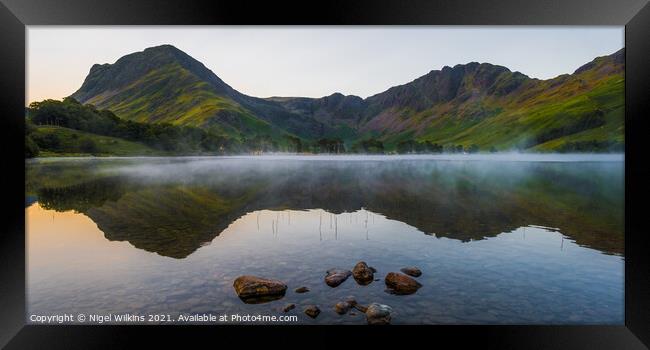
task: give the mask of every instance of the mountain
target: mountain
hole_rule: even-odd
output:
[[[361,117],[367,106],[366,102],[360,97],[352,95],[344,95],[340,93],[335,93],[325,97],[315,99],[302,97],[273,97],[266,99],[278,103],[291,112],[300,115],[307,116],[333,128],[344,126],[351,128],[358,128]]]
[[[624,53],[623,49],[611,55],[598,58],[577,69],[572,75],[566,74],[547,80],[533,79],[519,72],[512,72],[505,67],[475,62],[433,71],[407,84],[395,87],[366,99],[368,105],[360,131],[386,135],[390,138],[411,137],[442,143],[464,144],[473,143],[485,147],[492,146],[542,149],[562,145],[570,134],[572,141],[623,141],[624,99]]]
[[[124,56],[113,64],[93,65],[82,86],[70,96],[85,104],[92,104],[101,109],[109,109],[122,118],[143,122],[165,122],[178,125],[186,125],[216,128],[225,134],[240,136],[245,135],[293,133],[303,137],[313,137],[322,131],[321,125],[313,120],[289,113],[279,105],[270,101],[241,94],[228,85],[201,63],[180,50],[170,45],[162,45]]]
[[[262,135],[276,137],[292,135],[311,141],[326,137],[343,139],[349,144],[372,137],[381,140],[389,150],[404,141],[429,142],[445,145],[478,145],[480,149],[583,150],[604,150],[614,147],[622,147],[624,130],[624,49],[608,56],[599,57],[577,69],[573,74],[565,74],[549,80],[539,80],[497,65],[473,62],[435,70],[406,84],[394,87],[365,99],[355,96],[336,93],[322,98],[288,97],[257,98],[237,92],[201,63],[171,45],[162,45],[124,56],[113,64],[94,65],[80,89],[72,95],[76,100],[110,110],[122,118],[144,122],[165,122],[216,129],[222,134],[242,139]]]

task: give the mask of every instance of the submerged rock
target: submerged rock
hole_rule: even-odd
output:
[[[405,267],[400,270],[402,272],[406,274],[414,277],[418,277],[422,275],[422,273],[420,269],[414,266],[409,266],[411,267]]]
[[[303,286],[304,287],[300,287],[294,290],[295,293],[305,293],[310,291],[311,290],[307,287]]]
[[[344,301],[348,303],[349,305],[353,306],[357,305],[357,303],[356,299],[352,296],[347,296]]]
[[[234,282],[233,286],[240,299],[246,303],[254,304],[258,303],[262,303],[282,298],[285,294],[287,287],[282,281],[262,278],[248,275],[238,277]]]
[[[387,305],[375,303],[370,304],[365,312],[367,321],[368,325],[381,325],[390,324],[392,308]]]
[[[368,308],[364,306],[359,304],[355,304],[354,307],[355,309],[359,310],[359,311],[364,313],[366,312]]]
[[[403,295],[412,294],[416,292],[422,285],[414,279],[404,274],[400,273],[391,272],[386,275],[385,279],[385,283],[389,289],[388,292],[395,294]]]
[[[345,281],[353,273],[349,270],[335,269],[331,269],[327,271],[325,279],[326,284],[331,287],[336,287]]]
[[[284,312],[287,312],[295,308],[295,304],[291,303],[286,305],[285,306],[283,309]]]
[[[346,313],[350,310],[351,306],[348,302],[344,301],[342,301],[335,304],[334,309],[337,314],[342,315]]]
[[[371,266],[368,268],[374,273],[378,272],[377,271],[376,268],[375,268]]]
[[[321,312],[319,308],[315,305],[309,305],[304,309],[304,313],[308,315],[308,316],[312,318],[316,318],[320,313]]]
[[[360,260],[354,267],[352,271],[353,276],[357,283],[361,285],[366,285],[370,283],[374,280],[374,273],[370,267],[364,262]]]

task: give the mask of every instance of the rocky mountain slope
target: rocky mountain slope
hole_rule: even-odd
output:
[[[538,80],[497,65],[473,62],[435,70],[406,84],[394,87],[366,99],[336,93],[322,98],[286,97],[257,98],[240,93],[195,59],[170,44],[146,49],[123,57],[113,64],[94,65],[80,89],[72,95],[76,100],[110,110],[120,117],[131,120],[205,127],[236,138],[250,138],[257,135],[282,136],[293,135],[309,141],[324,138],[340,138],[349,143],[372,137],[379,139],[390,149],[400,142],[409,141],[461,145],[478,145],[480,149],[581,150],[605,150],[615,147],[622,147],[624,130],[624,49],[608,56],[599,57],[577,69],[573,74],[566,74],[547,80]]]

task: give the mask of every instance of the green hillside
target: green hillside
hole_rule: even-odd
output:
[[[573,75],[564,75],[548,80],[531,79],[519,73],[513,73],[502,67],[485,64],[458,66],[452,69],[463,70],[456,88],[448,88],[444,77],[428,77],[431,82],[412,82],[412,86],[432,84],[438,92],[448,92],[451,96],[447,98],[438,96],[418,96],[426,87],[417,88],[415,93],[407,94],[413,86],[401,87],[407,91],[388,91],[390,95],[413,96],[388,106],[383,105],[383,111],[369,119],[363,128],[376,134],[387,143],[394,144],[407,138],[438,143],[468,146],[475,145],[484,150],[494,147],[498,150],[569,151],[593,150],[598,151],[621,150],[624,142],[624,78],[623,53],[620,51],[613,55],[599,58],[579,69]],[[382,103],[382,98],[389,101],[391,97],[375,96],[370,98],[375,105]],[[421,103],[428,97],[429,103]]]
[[[118,138],[98,135],[77,130],[55,126],[39,126],[32,132],[31,136],[35,143],[39,146],[40,152],[39,156],[83,156],[87,155],[102,156],[130,156],[153,155],[164,155],[165,153],[154,149],[137,142],[133,142]]]
[[[135,121],[207,128],[219,133],[241,140],[245,138],[268,135],[278,139],[286,135],[311,136],[320,128],[318,123],[308,118],[292,115],[276,103],[244,95],[231,88],[201,63],[180,50],[170,45],[162,45],[124,56],[113,64],[94,65],[79,90],[70,96],[84,104],[91,104],[101,109],[108,109],[125,119]]]
[[[594,152],[623,151],[624,145],[624,48],[608,56],[599,57],[577,69],[573,74],[564,74],[552,79],[538,80],[498,65],[474,62],[434,70],[412,81],[364,99],[337,93],[321,98],[289,97],[256,98],[240,93],[228,85],[201,63],[171,45],[162,45],[124,56],[112,64],[94,65],[80,88],[71,97],[75,100],[101,110],[109,110],[122,120],[148,124],[198,128],[223,139],[219,148],[229,153],[267,151],[354,152],[375,152],[500,151],[519,150],[535,152]],[[145,136],[139,134],[128,140],[139,141]]]
[[[434,141],[443,144],[449,143],[466,145],[475,144],[482,148],[494,146],[498,149],[528,149],[548,151],[564,150],[580,142],[594,142],[594,150],[607,150],[612,147],[622,147],[624,134],[624,99],[623,92],[624,80],[622,75],[612,77],[596,82],[590,90],[577,94],[558,92],[561,97],[540,95],[523,103],[511,102],[502,106],[492,101],[485,101],[487,106],[492,102],[494,114],[482,119],[467,119],[458,121],[455,115],[444,115],[431,122],[425,130],[419,135],[418,139]]]
[[[271,127],[268,123],[256,118],[230,98],[218,95],[208,87],[208,83],[202,81],[177,63],[172,63],[149,71],[146,75],[122,88],[121,92],[107,99],[102,95],[97,95],[85,102],[101,108],[108,107],[122,118],[142,122],[163,122],[177,125],[208,126],[214,126],[223,133],[248,134],[256,132],[268,133]]]

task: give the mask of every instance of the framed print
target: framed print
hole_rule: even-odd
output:
[[[234,342],[282,343],[302,337],[310,342],[358,342],[367,347],[373,340],[434,337],[465,346],[473,340],[488,348],[646,348],[649,343],[648,245],[642,220],[647,178],[644,168],[648,81],[647,62],[650,8],[645,1],[495,2],[333,2],[316,5],[317,10],[283,3],[252,5],[232,2],[70,1],[52,2],[2,0],[3,45],[2,106],[6,122],[7,206],[3,243],[1,344],[9,349],[42,348],[136,347],[143,340],[208,336]]]

